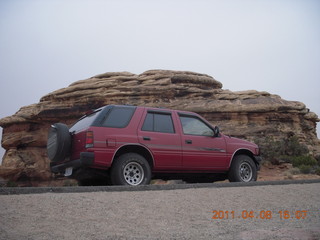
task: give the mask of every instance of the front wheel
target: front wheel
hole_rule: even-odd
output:
[[[232,182],[245,182],[256,181],[257,179],[257,169],[255,164],[251,158],[249,156],[245,155],[238,155],[233,159],[228,176],[229,181]]]
[[[151,179],[151,170],[149,164],[146,159],[142,156],[138,154],[134,153],[127,153],[122,155],[117,159],[113,166],[111,170],[111,180],[113,185],[133,185],[131,186],[144,185],[149,184]]]

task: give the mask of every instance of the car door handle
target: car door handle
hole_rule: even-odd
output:
[[[150,141],[152,139],[149,137],[145,136],[144,135],[143,140]]]
[[[192,140],[185,140],[185,143],[188,144],[192,144]]]

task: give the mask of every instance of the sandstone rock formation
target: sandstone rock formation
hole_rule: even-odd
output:
[[[160,70],[151,70],[138,75],[127,72],[120,72],[100,74],[88,79],[75,82],[68,87],[53,92],[41,98],[39,103],[23,107],[15,114],[0,120],[0,125],[3,129],[2,145],[6,151],[0,171],[0,176],[16,181],[25,179],[42,180],[49,180],[52,176],[49,170],[49,161],[46,156],[46,149],[47,133],[52,123],[59,122],[70,124],[90,109],[98,108],[108,104],[129,104],[171,108],[197,112],[210,121],[214,125],[218,125],[223,133],[253,141],[257,139],[263,139],[270,135],[276,138],[283,138],[294,135],[298,137],[300,142],[307,145],[311,153],[320,154],[320,142],[316,135],[316,124],[319,120],[317,115],[309,111],[303,103],[292,101],[287,101],[278,96],[265,92],[251,91],[233,92],[222,89],[222,84],[210,76],[192,72]]]

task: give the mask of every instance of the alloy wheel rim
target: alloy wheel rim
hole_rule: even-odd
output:
[[[139,163],[135,162],[129,162],[124,168],[123,172],[123,176],[127,184],[135,186],[135,185],[139,185],[143,180],[144,178],[144,172],[143,168]]]
[[[243,182],[247,182],[251,181],[253,174],[252,168],[249,163],[245,162],[241,164],[239,168],[240,177]]]

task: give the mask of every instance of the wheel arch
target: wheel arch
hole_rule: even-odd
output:
[[[122,146],[116,151],[116,152],[113,157],[112,161],[112,165],[116,160],[117,158],[123,154],[131,152],[131,153],[135,153],[139,154],[145,158],[148,162],[150,166],[151,169],[153,169],[154,165],[154,158],[150,150],[145,147],[141,145],[135,144],[130,144]]]
[[[241,155],[246,155],[250,157],[252,159],[256,166],[257,168],[259,165],[259,164],[256,160],[253,153],[248,149],[239,149],[235,151],[232,157],[230,162],[229,167],[230,168],[236,156]]]

